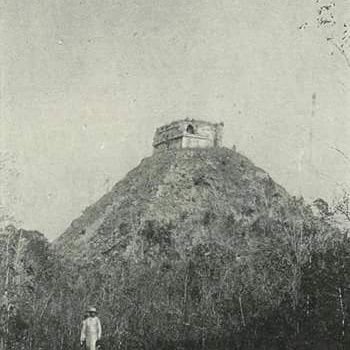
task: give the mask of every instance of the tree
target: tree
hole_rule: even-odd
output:
[[[315,8],[315,19],[307,22],[299,26],[299,30],[305,30],[309,27],[317,28],[321,33],[327,43],[331,45],[331,56],[335,52],[339,53],[344,59],[347,67],[350,68],[350,23],[346,20],[342,21],[338,19],[340,9],[338,9],[340,0],[314,0]]]

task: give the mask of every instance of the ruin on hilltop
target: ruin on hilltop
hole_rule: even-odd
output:
[[[153,141],[154,152],[187,148],[199,148],[222,147],[223,123],[212,123],[210,122],[192,119],[185,119],[183,120],[179,120],[160,127],[156,130]]]

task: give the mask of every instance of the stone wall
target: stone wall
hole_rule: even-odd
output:
[[[157,129],[153,141],[154,150],[158,151],[185,148],[197,148],[220,147],[222,144],[223,123],[218,124],[192,119],[187,119],[183,120],[179,120],[163,126]]]

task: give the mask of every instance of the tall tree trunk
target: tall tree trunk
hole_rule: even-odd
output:
[[[342,333],[342,342],[344,345],[345,335],[345,323],[346,317],[345,313],[344,306],[343,292],[341,287],[339,287],[338,290],[338,294],[340,307],[342,319],[341,325]]]
[[[242,300],[241,294],[240,293],[239,298],[240,311],[241,317],[241,321],[244,328],[246,325],[245,317],[243,309]]]

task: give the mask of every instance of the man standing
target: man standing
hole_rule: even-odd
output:
[[[97,313],[96,308],[92,307],[88,309],[89,316],[83,321],[83,325],[82,327],[80,340],[82,346],[85,342],[87,350],[96,350],[96,342],[100,340],[101,338],[102,329],[101,328],[101,324],[99,319],[96,315]]]

